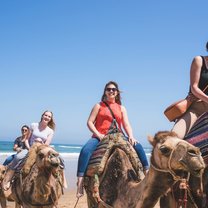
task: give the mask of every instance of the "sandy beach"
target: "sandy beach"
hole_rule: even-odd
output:
[[[60,198],[58,208],[74,208],[75,205],[77,200],[76,197],[76,191],[74,190],[66,190],[63,196]],[[86,194],[81,198],[80,198],[76,207],[77,208],[87,208],[87,203]],[[15,207],[14,202],[8,202],[8,208],[13,208]],[[155,207],[155,208],[159,208],[159,207],[158,203]]]
[[[68,188],[64,190],[64,195],[62,195],[59,201],[59,203],[58,208],[74,208],[75,205],[77,200],[76,195],[76,176],[77,160],[78,160],[77,156],[71,157],[71,156],[69,157],[64,157],[65,165],[65,171],[68,184]],[[87,208],[87,202],[86,193],[84,196],[80,198],[76,207],[77,208]],[[15,208],[15,206],[14,202],[8,202],[8,208]],[[0,158],[0,162],[2,163],[6,157],[7,156],[4,156]],[[155,208],[159,208],[159,207],[158,203],[155,207]]]

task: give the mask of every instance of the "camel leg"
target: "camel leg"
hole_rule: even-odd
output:
[[[15,203],[15,208],[22,208],[22,206],[16,202]]]
[[[2,182],[2,186],[4,194],[6,198],[11,194],[11,180],[14,175],[15,171],[10,169],[8,169],[4,178]]]
[[[171,191],[169,192],[165,195],[160,198],[160,208],[174,208],[176,207],[176,203],[175,199],[174,199],[172,194]]]
[[[6,202],[6,198],[2,198],[1,197],[0,202],[2,208],[6,208],[7,207]]]

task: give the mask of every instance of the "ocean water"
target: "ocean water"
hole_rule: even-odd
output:
[[[82,145],[72,144],[56,144],[58,143],[50,145],[57,151],[58,151],[64,160],[65,166],[65,172],[68,183],[68,189],[70,190],[74,190],[76,187],[76,180],[77,182],[76,175],[78,160],[78,158]],[[7,157],[8,156],[15,153],[13,150],[13,142],[0,140],[0,164],[2,164]],[[144,149],[148,159],[149,160],[151,152],[151,148],[149,147],[144,147]]]
[[[79,155],[80,151],[82,147],[82,145],[72,144],[63,144],[53,143],[51,146],[65,158],[77,158]],[[13,150],[13,142],[11,141],[0,141],[0,156],[5,156],[10,155],[16,153]],[[152,149],[149,147],[144,147],[145,152],[148,158],[150,157],[151,151]]]

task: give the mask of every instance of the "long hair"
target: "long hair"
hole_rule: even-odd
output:
[[[106,101],[106,97],[105,92],[108,86],[111,84],[115,86],[117,90],[117,96],[115,98],[115,102],[121,105],[122,104],[121,101],[121,96],[120,95],[121,91],[119,89],[118,84],[114,81],[109,81],[105,86],[104,91],[102,96],[101,101]]]
[[[55,127],[56,125],[54,121],[53,114],[51,111],[46,110],[46,111],[45,110],[41,116],[41,120],[42,122],[43,115],[47,112],[50,112],[51,114],[51,119],[48,124],[48,128],[49,127],[54,130],[55,130]]]
[[[206,44],[206,49],[208,53],[208,41]]]

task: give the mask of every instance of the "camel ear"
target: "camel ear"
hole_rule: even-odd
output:
[[[149,135],[147,136],[149,143],[153,146],[155,146],[155,141],[153,136]]]

